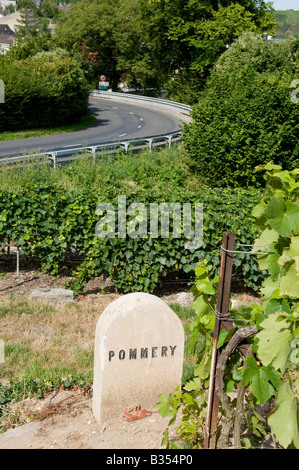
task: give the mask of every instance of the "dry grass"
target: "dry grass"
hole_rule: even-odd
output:
[[[24,299],[12,301],[3,298],[0,307],[0,336],[5,345],[5,363],[0,365],[0,380],[4,382],[16,377],[28,376],[28,371],[42,371],[58,368],[68,370],[75,374],[81,375],[92,373],[94,340],[96,324],[100,315],[105,308],[117,295],[106,296],[94,295],[91,301],[82,301],[65,304],[50,304]]]
[[[97,321],[106,307],[121,294],[116,293],[106,294],[90,294],[77,298],[75,302],[61,304],[47,303],[20,296],[14,300],[5,290],[0,299],[0,338],[5,343],[5,363],[0,365],[0,433],[8,429],[36,419],[41,420],[62,411],[69,412],[76,402],[76,410],[81,402],[85,403],[92,386],[93,376],[94,342]],[[181,319],[186,329],[194,314],[190,309],[170,303]],[[191,369],[187,371],[187,375],[193,371],[193,360]],[[67,389],[69,394],[62,395]],[[190,356],[186,359],[190,363]]]
[[[75,381],[79,380],[88,385],[92,385],[95,329],[98,319],[105,308],[121,294],[114,293],[109,294],[90,294],[84,297],[80,297],[74,302],[62,304],[46,303],[19,296],[17,300],[10,300],[8,295],[0,297],[0,338],[5,344],[5,363],[0,365],[0,384],[16,383],[22,389],[21,394],[25,396],[31,380],[39,380],[45,384],[50,383],[61,384],[64,378],[70,377]],[[182,308],[178,305],[172,304],[173,309],[181,319],[188,337],[188,325],[192,319],[191,310]],[[186,363],[184,367],[184,377],[188,378],[194,367],[194,360],[186,352]],[[20,385],[24,380],[24,387]]]

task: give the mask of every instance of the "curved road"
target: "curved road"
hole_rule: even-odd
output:
[[[26,154],[30,152],[36,153],[42,151],[48,151],[58,149],[93,145],[115,140],[131,139],[170,133],[180,129],[181,120],[184,120],[184,115],[147,105],[137,104],[115,100],[91,97],[89,101],[89,111],[97,117],[97,122],[91,127],[85,130],[35,138],[31,138],[12,141],[0,142],[0,157]]]

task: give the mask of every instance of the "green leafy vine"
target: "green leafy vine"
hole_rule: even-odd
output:
[[[265,171],[266,187],[261,201],[254,207],[253,212],[260,235],[255,241],[253,251],[258,253],[262,244],[267,251],[267,255],[257,255],[259,267],[267,273],[260,291],[261,302],[255,304],[234,309],[232,314],[236,327],[229,331],[221,330],[218,341],[218,348],[226,347],[220,357],[228,350],[230,354],[225,361],[223,373],[224,391],[228,394],[234,390],[247,399],[246,412],[243,403],[238,403],[238,398],[233,400],[228,395],[220,401],[220,411],[223,415],[222,422],[218,430],[222,429],[222,438],[217,440],[219,447],[239,444],[243,447],[252,447],[256,445],[256,440],[265,437],[269,432],[276,438],[273,444],[286,448],[299,448],[299,347],[299,170],[285,171],[271,162],[256,169]],[[160,395],[160,402],[156,405],[161,415],[171,417],[164,435],[163,444],[168,448],[177,447],[169,437],[169,427],[174,424],[180,413],[182,423],[175,429],[181,445],[194,448],[203,447],[205,420],[210,371],[211,347],[214,324],[214,315],[218,277],[210,279],[208,263],[202,260],[195,272],[196,280],[191,290],[195,297],[193,307],[197,314],[197,320],[191,325],[192,339],[189,346],[197,353],[197,366],[192,380],[185,386],[183,391],[177,390],[168,397]],[[245,357],[240,348],[231,348],[234,337],[244,330],[249,326],[254,335],[246,339],[251,353]],[[223,437],[226,423],[233,415],[235,420],[234,427],[241,433],[241,420],[247,429],[242,435],[242,440],[235,431],[233,444],[228,433],[226,441]],[[217,369],[218,375],[222,374],[218,364]],[[261,407],[267,411],[262,414]],[[231,415],[229,409],[234,410]]]

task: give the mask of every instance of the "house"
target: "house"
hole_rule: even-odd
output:
[[[15,40],[14,37],[14,32],[12,35],[0,32],[0,53],[4,53],[5,54],[11,45],[13,45]]]
[[[10,29],[14,32],[15,32],[15,27],[19,25],[20,23],[21,17],[20,12],[17,11],[0,19],[0,25],[8,25]]]
[[[69,10],[71,6],[71,4],[59,3],[58,8],[59,11],[63,11],[65,12]]]
[[[15,7],[16,10],[16,0],[0,0],[0,6],[6,7],[11,4],[12,5]]]
[[[8,49],[14,42],[15,33],[10,28],[7,24],[0,24],[0,53],[5,53]]]
[[[14,30],[13,32],[10,27],[9,28],[8,24],[0,24],[0,33],[13,34],[14,34]]]
[[[1,18],[11,13],[10,12],[10,11],[5,9],[4,6],[2,9],[0,6],[0,18]]]

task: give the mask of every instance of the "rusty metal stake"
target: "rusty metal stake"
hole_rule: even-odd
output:
[[[217,345],[219,333],[221,329],[225,328],[229,330],[234,326],[232,322],[225,319],[218,318],[219,316],[228,315],[232,272],[233,260],[233,253],[235,245],[235,234],[226,232],[223,235],[219,281],[217,296],[216,309],[217,314],[215,318],[215,323],[210,374],[209,390],[207,412],[205,435],[205,441],[204,445],[205,449],[214,449],[216,446],[216,437],[218,418],[219,399],[215,391],[215,378],[218,354]]]

